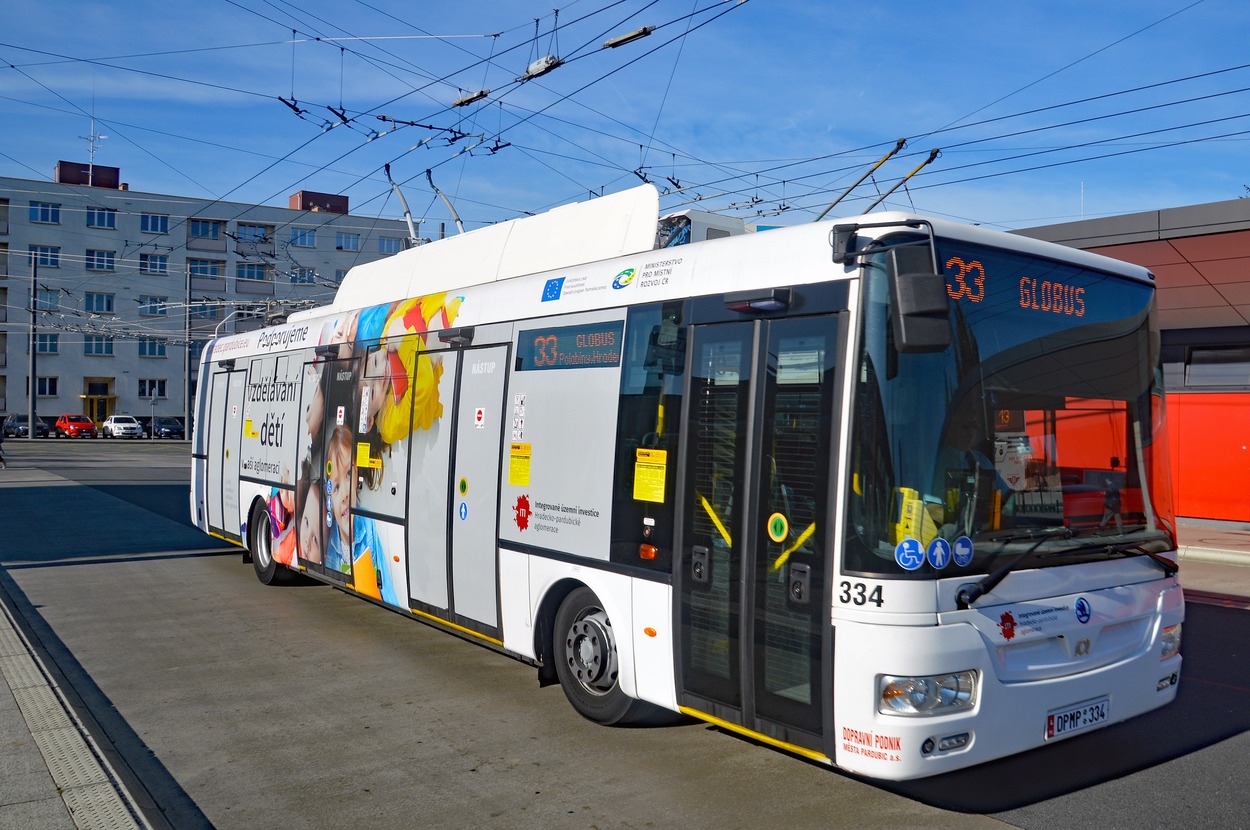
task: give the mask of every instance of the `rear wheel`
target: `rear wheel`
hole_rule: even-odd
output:
[[[622,724],[649,714],[655,709],[651,705],[627,696],[618,684],[618,656],[611,622],[599,599],[591,589],[583,586],[572,591],[563,601],[555,617],[552,655],[561,687],[572,706],[587,719],[606,725]]]
[[[272,535],[268,513],[263,503],[257,502],[253,507],[248,524],[248,548],[251,554],[251,560],[257,577],[262,584],[270,585],[287,581],[291,575],[289,570],[275,560],[272,555]]]

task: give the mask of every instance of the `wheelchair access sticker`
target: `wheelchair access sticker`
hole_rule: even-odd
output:
[[[895,547],[895,558],[900,567],[908,571],[913,571],[921,567],[925,561],[925,553],[919,541],[910,537],[906,537]]]

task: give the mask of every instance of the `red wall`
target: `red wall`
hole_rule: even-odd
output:
[[[1250,522],[1250,394],[1216,393],[1167,394],[1167,411],[1176,514],[1182,517]]]

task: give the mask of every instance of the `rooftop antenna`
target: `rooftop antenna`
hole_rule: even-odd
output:
[[[870,176],[888,160],[900,151],[906,145],[906,138],[900,138],[893,149],[884,156],[855,182],[840,195],[812,221],[818,222],[826,216],[829,212],[834,207]]]
[[[108,139],[108,135],[101,135],[96,133],[94,114],[91,117],[91,127],[89,136],[80,136],[80,138],[87,140],[89,145],[88,186],[93,186],[93,180],[94,156],[98,142]]]
[[[392,178],[390,170],[390,164],[386,163],[384,167],[386,175],[403,208],[403,214],[406,221],[409,233],[409,241],[411,246],[415,247],[420,244],[411,216],[410,210],[405,198],[396,182]]]
[[[934,147],[926,159],[880,197],[863,212],[869,213],[886,199],[896,190],[922,169],[936,159],[940,153],[940,149]]]
[[[464,228],[459,216],[452,204],[438,187],[434,183],[432,177],[432,171],[427,168],[426,173],[427,179],[432,189],[442,200],[448,209],[457,227],[459,233],[464,234]]]

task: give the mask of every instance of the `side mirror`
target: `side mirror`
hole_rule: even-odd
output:
[[[942,351],[950,345],[949,301],[945,276],[936,272],[929,246],[910,246],[893,249],[890,253],[889,288],[895,349],[901,353],[921,353]]]

